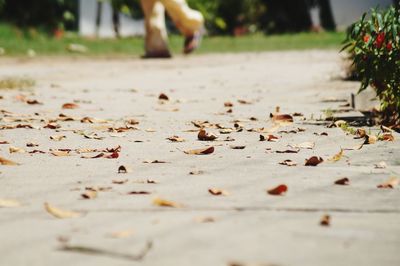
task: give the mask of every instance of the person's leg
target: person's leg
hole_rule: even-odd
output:
[[[145,27],[146,31],[145,44],[145,57],[171,57],[168,47],[168,39],[167,32],[165,24],[165,9],[162,3],[157,0],[141,0],[142,7],[145,17]]]
[[[202,32],[204,25],[204,19],[203,15],[199,12],[190,8],[187,4],[185,0],[159,0],[165,7],[169,15],[174,22],[176,26],[185,37],[184,52],[189,53],[196,49],[199,44]]]

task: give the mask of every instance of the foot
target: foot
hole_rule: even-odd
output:
[[[141,57],[144,59],[161,58],[170,58],[172,57],[170,52],[168,51],[163,51],[159,52],[146,52],[146,54]]]
[[[203,35],[201,30],[199,30],[192,35],[185,38],[183,54],[187,54],[191,53],[199,47],[201,42],[202,36]]]

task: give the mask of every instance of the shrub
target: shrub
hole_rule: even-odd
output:
[[[342,50],[348,50],[351,54],[354,67],[356,74],[361,82],[360,92],[370,86],[374,88],[381,103],[381,109],[384,123],[393,125],[399,123],[400,117],[400,24],[400,14],[398,9],[392,7],[386,10],[372,9],[370,13],[365,13],[360,20],[353,24],[349,29],[346,43]]]

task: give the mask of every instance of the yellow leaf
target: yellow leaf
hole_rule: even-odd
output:
[[[53,206],[46,202],[45,204],[44,202],[44,207],[47,212],[53,216],[60,219],[69,218],[73,218],[80,217],[81,215],[81,213],[65,210],[60,209]]]
[[[182,204],[166,200],[159,198],[154,198],[153,200],[153,204],[157,206],[165,207],[182,208],[183,206]]]
[[[17,165],[19,164],[15,162],[4,158],[0,157],[0,164],[3,165]]]
[[[17,207],[21,206],[21,203],[15,200],[7,199],[0,199],[0,208],[2,207],[6,207],[8,208],[13,207]]]

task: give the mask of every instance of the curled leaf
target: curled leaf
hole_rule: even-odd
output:
[[[269,135],[265,136],[266,135],[260,135],[260,141],[276,142],[280,139],[279,138],[273,135]]]
[[[291,160],[286,160],[284,161],[279,163],[279,164],[289,166],[297,166],[297,163]]]
[[[293,123],[294,120],[292,116],[288,114],[272,114],[271,112],[270,117],[274,122],[275,122],[279,124],[286,124]]]
[[[242,150],[246,148],[246,146],[240,145],[231,145],[230,148],[233,149],[238,150]]]
[[[12,153],[24,153],[26,152],[23,148],[13,147],[15,146],[10,146],[9,148],[9,152]]]
[[[191,155],[205,155],[212,154],[214,151],[215,150],[214,147],[211,147],[203,149],[199,149],[184,151],[184,153]]]
[[[168,101],[169,99],[170,98],[166,95],[167,94],[161,93],[158,98],[159,100],[163,100]]]
[[[70,218],[74,218],[82,216],[81,215],[81,213],[65,210],[60,209],[53,206],[46,202],[45,204],[44,202],[44,207],[47,212],[53,216],[60,219]]]
[[[62,105],[62,109],[75,109],[79,108],[79,105],[78,105],[74,103],[66,103]]]
[[[157,197],[153,199],[153,204],[157,206],[166,207],[178,208],[182,208],[183,206],[182,204],[171,201],[170,201],[163,199]]]
[[[120,167],[119,165],[118,172],[119,173],[127,173],[131,170],[130,169],[123,165],[121,165]]]
[[[340,160],[341,160],[342,156],[343,158],[344,151],[342,148],[341,151],[337,154],[332,157],[333,158],[328,159],[329,162],[336,162]]]
[[[206,130],[202,129],[201,129],[198,134],[198,139],[202,141],[212,141],[218,138],[217,137],[217,136],[211,133],[207,133]]]
[[[334,183],[334,184],[339,185],[349,185],[350,181],[348,178],[341,178],[343,179],[336,180]]]
[[[320,157],[314,156],[306,160],[305,165],[306,166],[316,166],[323,162],[324,160]]]
[[[172,142],[184,142],[185,140],[184,139],[179,137],[180,136],[174,136],[166,138]]]
[[[322,216],[322,217],[320,221],[320,225],[323,226],[330,226],[330,223],[331,219],[330,215],[326,215]]]
[[[210,188],[209,190],[208,188],[208,192],[212,195],[217,196],[228,196],[229,194],[230,193],[224,190],[214,188]]]
[[[96,190],[87,190],[87,191],[82,194],[81,193],[82,198],[87,199],[93,199],[97,197],[98,193]]]
[[[54,136],[50,136],[50,139],[54,141],[60,141],[65,138],[67,137],[64,135],[52,135]]]
[[[12,166],[19,165],[19,164],[13,161],[0,157],[0,165],[7,165]]]
[[[288,187],[286,185],[282,184],[283,185],[280,185],[274,188],[267,190],[267,193],[271,195],[278,196],[283,195],[288,191]]]

